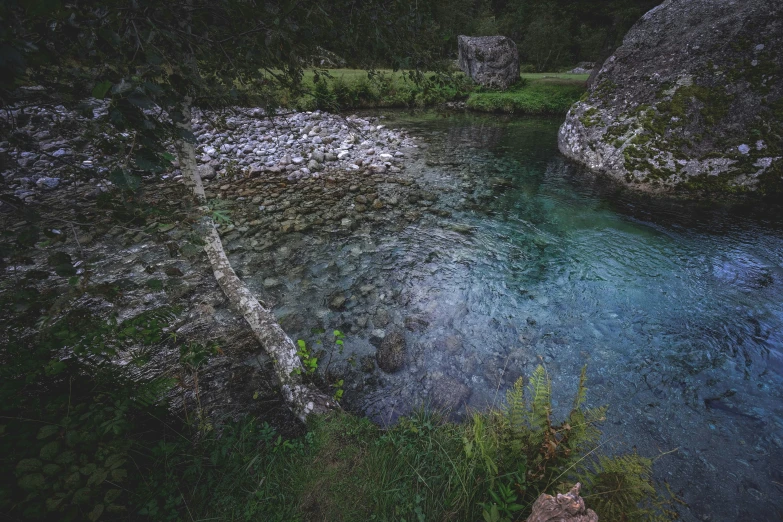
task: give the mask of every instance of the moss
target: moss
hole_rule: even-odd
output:
[[[610,126],[604,134],[603,139],[607,142],[614,139],[616,144],[618,140],[622,143],[625,141],[620,139],[622,137],[628,132],[630,128],[630,124],[620,124],[618,125]]]
[[[653,137],[649,134],[637,134],[628,142],[628,146],[623,150],[624,162],[625,168],[630,171],[638,171],[644,173],[646,182],[657,180],[667,180],[676,174],[676,170],[666,167],[659,166],[655,161],[655,157],[658,152],[657,147],[652,144]]]
[[[732,83],[744,81],[761,94],[768,94],[774,86],[780,82],[781,69],[777,62],[770,55],[771,46],[766,41],[761,43],[766,44],[766,50],[759,53],[754,52],[754,48],[757,43],[744,39],[733,46],[734,50],[741,54],[742,58],[735,61],[727,72],[727,79]]]
[[[602,101],[606,101],[609,95],[616,90],[617,86],[615,83],[607,78],[605,78],[595,86],[591,93],[591,97],[600,99]]]
[[[669,102],[658,103],[658,111],[668,116],[670,121],[673,116],[683,121],[689,116],[694,105],[694,100],[700,104],[699,112],[704,119],[705,123],[711,126],[715,125],[727,115],[735,97],[726,93],[724,88],[713,88],[692,84],[694,85],[680,87],[674,94]]]
[[[775,198],[779,200],[783,195],[783,160],[778,160],[762,174],[758,178],[758,190],[759,194],[765,197]]]
[[[660,135],[664,135],[667,129],[667,124],[669,123],[670,119],[665,118],[658,115],[655,110],[647,109],[645,112],[641,113],[638,120],[640,125],[645,131]]]
[[[691,177],[687,180],[680,184],[680,187],[687,191],[704,193],[709,194],[717,194],[732,195],[743,194],[749,192],[749,188],[733,184],[734,180],[736,179],[736,175],[732,173],[723,173],[725,174],[715,175],[703,174]]]
[[[633,137],[630,142],[634,144],[640,145],[644,145],[650,142],[653,138],[651,134],[645,133],[641,133]]]
[[[590,108],[584,111],[579,120],[585,127],[593,127],[598,125],[603,122],[601,118],[598,114],[598,109],[594,107],[590,107]]]

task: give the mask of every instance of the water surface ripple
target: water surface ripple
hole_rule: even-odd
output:
[[[299,270],[290,271],[290,262],[270,269],[286,281],[285,290],[274,296],[280,318],[300,314],[291,328],[294,336],[312,340],[315,328],[348,330],[345,353],[332,355],[332,366],[356,367],[347,394],[349,405],[387,423],[417,406],[444,402],[436,394],[452,394],[476,409],[496,403],[517,376],[529,374],[537,364],[545,364],[553,382],[557,411],[567,408],[582,364],[588,364],[591,403],[611,406],[604,430],[608,448],[651,456],[678,449],[656,462],[656,478],[667,481],[687,504],[682,513],[684,520],[778,520],[782,517],[783,471],[783,216],[780,207],[758,205],[733,206],[665,200],[630,194],[596,179],[564,161],[556,149],[557,119],[503,119],[493,116],[414,116],[397,113],[388,117],[428,144],[407,172],[440,196],[434,206],[448,212],[396,230],[360,231],[350,237],[291,236],[288,247],[300,253]],[[409,350],[406,367],[394,375],[360,371],[362,357],[374,354],[373,331],[405,327]],[[330,310],[328,301],[337,289],[350,296],[344,311]]]

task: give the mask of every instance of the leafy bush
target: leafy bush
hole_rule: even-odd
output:
[[[131,378],[127,371],[109,362],[117,353],[131,345],[139,348],[130,354],[131,360],[142,366],[146,360],[146,347],[158,345],[164,340],[163,330],[173,318],[177,310],[162,308],[144,312],[130,319],[120,322],[113,318],[102,320],[85,310],[76,309],[65,314],[62,319],[44,327],[34,340],[35,349],[30,350],[30,340],[12,335],[2,354],[4,361],[0,391],[0,410],[6,422],[0,426],[0,459],[4,468],[13,470],[13,480],[0,482],[0,510],[32,520],[54,515],[63,520],[95,520],[118,516],[128,511],[129,461],[129,452],[134,444],[131,435],[144,426],[139,415],[159,411],[160,400],[174,383],[170,378]]]

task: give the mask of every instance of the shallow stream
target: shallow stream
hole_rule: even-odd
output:
[[[289,334],[325,349],[318,366],[330,375],[346,375],[346,405],[386,423],[418,406],[452,407],[457,418],[469,407],[482,408],[499,403],[513,381],[543,363],[553,381],[557,411],[569,407],[581,366],[587,364],[590,403],[610,407],[603,434],[609,451],[637,451],[651,457],[674,450],[656,461],[655,472],[688,504],[681,509],[684,520],[779,520],[783,511],[783,301],[783,214],[780,207],[700,204],[630,194],[593,177],[563,160],[556,148],[559,119],[506,119],[494,116],[389,113],[386,124],[403,128],[421,141],[422,148],[412,151],[405,174],[435,196],[400,194],[423,212],[421,220],[358,228],[351,235],[294,233],[282,236],[251,284],[271,301]],[[379,338],[394,328],[405,333],[407,344],[406,364],[398,373],[386,374],[372,365]],[[342,352],[333,346],[330,335],[336,327],[347,335]]]

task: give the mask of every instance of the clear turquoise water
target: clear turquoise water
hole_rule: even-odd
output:
[[[467,406],[480,409],[499,402],[512,381],[543,363],[553,381],[557,404],[568,407],[581,366],[587,363],[591,403],[611,406],[604,429],[606,448],[653,456],[677,449],[656,462],[656,478],[667,481],[688,505],[682,512],[684,520],[780,520],[783,489],[783,214],[780,207],[759,205],[727,206],[658,199],[626,193],[564,161],[556,147],[557,120],[504,119],[494,116],[414,116],[393,112],[388,118],[429,145],[407,171],[440,196],[435,206],[452,214],[448,217],[429,216],[414,225],[361,230],[351,237],[291,236],[287,247],[301,253],[298,270],[283,265],[272,269],[286,280],[286,291],[277,296],[281,317],[296,312],[302,317],[292,334],[307,339],[314,327],[344,329],[348,336],[344,355],[334,354],[335,367],[376,351],[369,341],[381,308],[390,319],[383,328],[404,327],[406,318],[420,317],[422,326],[406,333],[409,352],[405,369],[394,374],[351,372],[348,404],[385,423],[419,405],[434,403],[438,382],[460,383],[470,389]],[[336,288],[351,296],[344,311],[329,310],[327,301]]]

